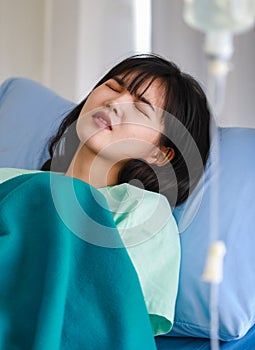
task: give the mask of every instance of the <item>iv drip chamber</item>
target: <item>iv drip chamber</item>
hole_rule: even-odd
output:
[[[255,19],[255,0],[184,0],[183,16],[186,23],[193,28],[201,31],[206,34],[205,47],[205,51],[207,55],[227,60],[231,58],[233,51],[233,46],[232,39],[233,35],[247,31],[253,26]]]
[[[204,32],[219,31],[228,31],[234,34],[243,32],[251,28],[254,24],[255,10],[255,0],[184,0],[184,18],[187,24],[194,28]]]

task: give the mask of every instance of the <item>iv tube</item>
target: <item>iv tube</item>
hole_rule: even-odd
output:
[[[211,323],[210,328],[211,350],[219,350],[218,330],[219,328],[219,312],[218,308],[219,300],[219,284],[222,279],[223,260],[226,250],[224,243],[218,240],[218,218],[219,212],[218,208],[219,184],[218,174],[219,164],[219,138],[218,129],[220,118],[224,104],[226,79],[229,71],[230,63],[233,51],[233,34],[244,32],[253,26],[255,18],[255,0],[184,0],[184,10],[183,14],[185,22],[192,27],[205,33],[205,43],[204,50],[207,58],[208,76],[207,91],[212,111],[214,115],[214,119],[211,124],[210,129],[211,140],[214,144],[211,148],[211,171],[212,187],[210,207],[210,229],[211,247],[209,251],[206,267],[202,279],[210,283],[210,311]]]

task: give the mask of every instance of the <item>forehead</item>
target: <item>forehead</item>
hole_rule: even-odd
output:
[[[117,81],[120,85],[127,89],[131,94],[136,96],[139,98],[143,97],[149,100],[155,107],[164,108],[165,102],[165,93],[166,89],[164,80],[155,76],[150,76],[152,75],[145,72],[136,71],[138,72],[129,72],[117,75],[112,78]]]

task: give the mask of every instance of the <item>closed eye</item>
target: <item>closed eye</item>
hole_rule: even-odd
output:
[[[150,118],[146,111],[145,111],[137,104],[135,104],[135,108],[144,115],[148,118],[150,119]]]
[[[109,82],[105,83],[106,86],[112,90],[116,92],[121,93],[123,89],[120,85],[119,83],[112,79]]]
[[[108,84],[105,84],[107,87],[116,92],[120,92],[119,89]]]

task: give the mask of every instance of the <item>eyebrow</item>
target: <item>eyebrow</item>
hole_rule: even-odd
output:
[[[155,111],[155,110],[152,104],[147,99],[142,96],[137,96],[138,99],[143,102],[149,105],[153,111],[154,113]],[[126,84],[125,84],[124,80],[116,76],[115,75],[112,79],[116,81],[121,87],[125,87]]]

